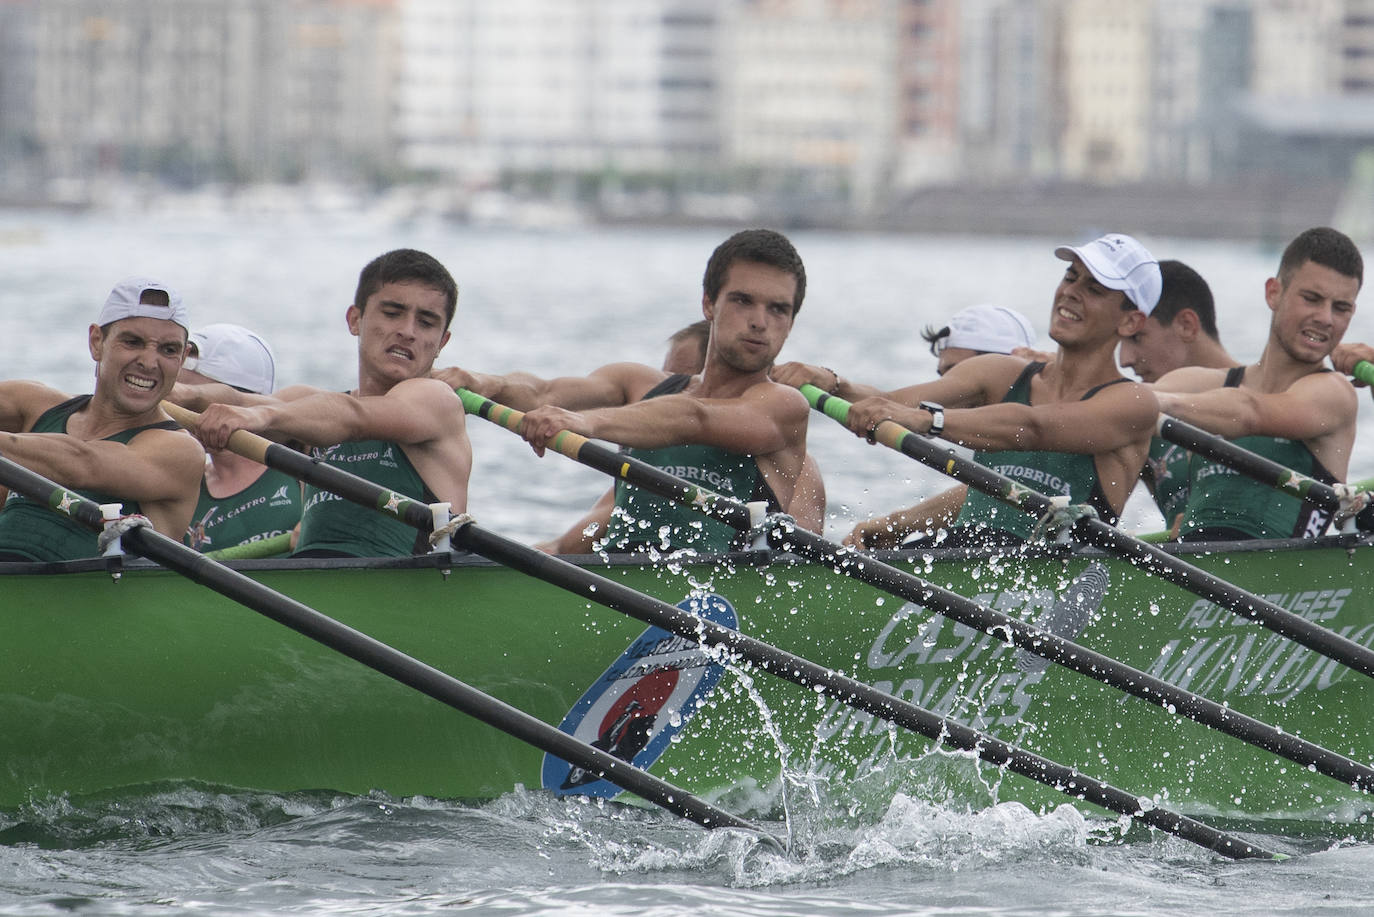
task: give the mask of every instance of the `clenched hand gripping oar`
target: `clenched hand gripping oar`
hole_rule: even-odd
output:
[[[1365,792],[1374,792],[1373,768],[1188,691],[1041,628],[993,610],[908,573],[792,525],[772,524],[765,529],[771,547],[791,552],[1021,648],[1112,687],[1295,762]],[[568,457],[658,495],[696,507],[701,513],[746,532],[751,524],[748,508],[742,501],[698,487],[634,458],[615,452],[568,430],[556,435],[549,446]],[[525,415],[465,389],[457,390],[466,411],[515,432]]]
[[[1133,537],[1092,516],[1078,518],[1069,528],[1069,533],[1078,540],[1124,558],[1144,570],[1280,634],[1316,652],[1365,675],[1374,678],[1374,651],[1305,619],[1166,552],[1156,546]],[[887,446],[1041,519],[1057,508],[1049,498],[888,419],[877,426],[873,438]],[[851,404],[806,383],[800,389],[813,407],[843,424]]]
[[[1246,841],[1161,807],[1143,808],[1137,796],[880,691],[803,658],[693,614],[468,522],[452,533],[453,543],[511,568],[705,646],[721,648],[731,658],[745,661],[764,671],[832,698],[846,705],[958,749],[976,753],[980,758],[1060,791],[1233,858],[1281,858]],[[432,529],[431,513],[424,505],[345,471],[307,458],[246,431],[237,431],[229,437],[228,448],[363,506],[382,511],[424,532]],[[177,408],[172,416],[184,425],[194,426],[196,414]]]
[[[158,563],[379,672],[544,751],[578,765],[655,804],[709,828],[722,827],[742,828],[768,837],[755,826],[491,696],[311,608],[277,592],[148,527],[134,527],[120,537],[125,547]],[[0,484],[99,531],[104,524],[99,506],[0,456]]]

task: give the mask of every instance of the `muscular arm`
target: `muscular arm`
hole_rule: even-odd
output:
[[[186,532],[198,495],[199,483],[204,471],[204,453],[197,441],[180,430],[144,430],[126,444],[106,440],[86,441],[67,434],[49,433],[0,434],[0,454],[70,489],[102,491],[125,501],[137,501],[159,532],[179,540]]]
[[[536,548],[551,554],[590,554],[596,540],[604,536],[607,530],[615,504],[615,490],[614,485],[602,495],[589,511],[562,535],[549,541],[537,543]]]
[[[434,371],[431,375],[453,388],[465,388],[505,405],[525,412],[544,405],[552,405],[575,411],[622,405],[638,400],[645,392],[665,376],[663,372],[639,363],[616,363],[601,367],[586,376],[571,376],[546,379],[522,372],[499,375],[473,373],[454,367]]]
[[[1340,479],[1345,478],[1350,451],[1353,446],[1358,400],[1353,387],[1347,379],[1335,373],[1315,373],[1298,380],[1283,392],[1264,393],[1245,387],[1216,388],[1198,392],[1156,392],[1162,412],[1229,439],[1250,435],[1280,437],[1305,442],[1326,468]]]
[[[44,411],[68,399],[65,394],[40,383],[28,381],[0,381],[0,431],[19,433],[30,429]]]
[[[195,435],[212,450],[225,448],[231,432],[242,429],[272,437],[298,440],[311,445],[324,446],[346,441],[374,439],[399,443],[437,498],[452,503],[454,512],[465,512],[471,453],[461,403],[447,386],[437,380],[421,378],[402,381],[384,395],[357,397],[340,393],[317,391],[292,400],[249,407],[210,405],[196,426]]]
[[[775,367],[769,375],[776,381],[793,387],[809,383],[828,391],[839,382],[835,394],[850,402],[871,398],[880,398],[914,407],[922,400],[933,401],[949,407],[966,407],[984,404],[1001,399],[1027,361],[1021,358],[998,354],[985,354],[965,360],[953,367],[943,376],[931,381],[888,391],[833,375],[829,369],[799,363],[786,363]]]
[[[804,443],[809,410],[806,401],[793,389],[766,381],[751,387],[738,398],[699,398],[685,394],[667,395],[615,408],[596,409],[578,413],[548,406],[527,413],[521,433],[540,454],[555,434],[563,429],[633,447],[653,448],[686,443],[709,445],[762,457]]]
[[[950,527],[958,516],[967,495],[968,485],[959,484],[919,503],[858,524],[844,539],[845,544],[862,549],[877,549],[896,548],[907,538],[915,534]]]

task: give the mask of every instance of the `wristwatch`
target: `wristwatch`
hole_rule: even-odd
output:
[[[933,402],[921,401],[918,405],[919,409],[929,412],[932,416],[931,426],[925,435],[932,437],[938,437],[943,433],[945,419],[943,406]]]

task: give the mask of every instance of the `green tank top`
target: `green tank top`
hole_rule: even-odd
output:
[[[975,451],[974,461],[1050,497],[1067,495],[1071,504],[1089,504],[1108,524],[1115,524],[1117,517],[1101,488],[1094,459],[1092,455],[1030,450],[1006,450],[993,452]],[[981,529],[993,529],[1025,539],[1033,533],[1036,521],[1032,516],[971,487],[955,524],[964,536]],[[1002,403],[1030,404],[1031,379],[1045,367],[1044,362],[1029,363],[1003,398]],[[1080,400],[1087,400],[1105,387],[1129,380],[1121,377],[1090,389]]]
[[[305,490],[297,555],[308,552],[361,557],[394,557],[426,552],[429,548],[426,536],[407,524],[308,484]],[[313,458],[406,496],[427,503],[435,498],[398,444],[381,440],[362,440],[311,450]]]
[[[725,524],[708,518],[690,508],[619,481],[616,485],[615,504],[604,548],[614,552],[654,549],[692,549],[702,553],[721,553],[731,549],[739,533]],[[621,449],[623,453],[708,489],[745,501],[763,500],[776,512],[780,507],[779,502],[764,480],[753,457],[711,446],[688,444],[653,449]],[[690,381],[691,376],[680,374],[668,377],[644,395],[644,399],[681,392]]]
[[[259,478],[239,493],[223,498],[212,497],[202,480],[199,498],[186,539],[187,544],[201,552],[208,552],[258,541],[291,531],[301,520],[301,488],[298,481],[281,471],[267,469]]]
[[[72,519],[11,491],[0,514],[0,554],[43,563],[97,557],[97,533]],[[55,406],[42,414],[27,433],[66,433],[68,418],[88,404],[92,395],[81,395]],[[124,500],[100,491],[79,490],[80,495],[97,503],[122,503],[124,515],[134,515],[141,511],[138,501]],[[143,431],[153,429],[181,429],[173,420],[126,429],[103,439],[126,444]]]
[[[1190,464],[1191,454],[1184,448],[1159,437],[1152,437],[1149,454],[1142,475],[1151,489],[1154,501],[1163,516],[1166,528],[1172,526],[1178,515],[1184,511],[1189,495]]]
[[[1194,454],[1190,464],[1190,490],[1180,533],[1181,540],[1208,540],[1210,529],[1217,537],[1284,538],[1317,537],[1324,532],[1332,517],[1329,511],[1256,481],[1221,463]],[[1247,436],[1234,439],[1235,444],[1325,483],[1335,483],[1336,479],[1300,440],[1262,436]],[[1224,386],[1237,387],[1243,377],[1244,366],[1229,371]]]

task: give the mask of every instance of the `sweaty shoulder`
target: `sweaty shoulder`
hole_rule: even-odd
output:
[[[610,363],[593,371],[590,376],[619,388],[627,404],[641,400],[652,388],[668,377],[668,373],[645,364],[633,362]]]
[[[27,431],[44,412],[69,399],[68,395],[39,382],[23,380],[0,382],[0,430],[16,433]]]
[[[1160,377],[1153,385],[1156,390],[1167,392],[1200,392],[1222,387],[1225,382],[1228,370],[1199,367],[1181,367]]]
[[[1001,400],[1030,362],[1024,358],[1007,354],[988,353],[967,358],[948,370],[942,380],[976,389],[987,403],[993,403]]]
[[[1329,403],[1348,410],[1352,415],[1358,410],[1358,396],[1354,387],[1349,378],[1337,372],[1317,372],[1303,377],[1292,384],[1287,391],[1296,394],[1301,394],[1307,400]]]

